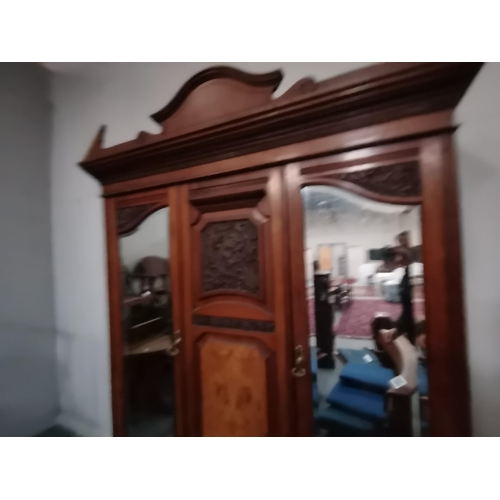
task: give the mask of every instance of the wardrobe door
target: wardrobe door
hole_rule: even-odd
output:
[[[369,148],[286,165],[284,176],[287,188],[290,247],[290,267],[292,286],[292,327],[294,342],[308,348],[303,353],[309,370],[294,382],[294,394],[297,434],[301,436],[418,436],[429,434],[429,421],[426,410],[429,391],[426,341],[441,334],[430,321],[426,323],[426,312],[432,312],[436,302],[426,300],[436,277],[443,270],[429,271],[429,261],[422,261],[422,211],[421,164],[419,144],[413,142]],[[346,251],[344,264],[316,274],[318,278],[314,298],[309,292],[304,271],[303,248],[309,248],[320,257],[324,243],[341,245]]]
[[[183,339],[188,367],[190,426],[192,434],[198,436],[265,436],[288,435],[290,431],[290,359],[286,336],[285,294],[286,290],[284,234],[283,229],[283,189],[280,169],[262,171],[181,186],[183,199],[183,269],[185,298]]]
[[[107,218],[111,328],[112,378],[114,434],[118,436],[153,437],[183,435],[183,394],[181,328],[181,312],[180,271],[177,228],[176,191],[172,189],[137,195],[131,195],[107,200]]]

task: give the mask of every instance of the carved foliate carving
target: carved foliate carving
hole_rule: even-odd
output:
[[[422,195],[421,186],[420,171],[418,162],[409,162],[405,163],[355,171],[334,173],[333,176],[337,179],[357,185],[364,189],[381,195],[399,197],[417,197]]]
[[[194,325],[201,326],[205,326],[250,331],[255,331],[267,333],[273,333],[275,329],[275,323],[272,321],[237,318],[231,318],[200,315],[193,315],[192,320]]]
[[[121,208],[116,211],[117,231],[120,236],[126,235],[136,229],[139,224],[146,219],[146,217],[164,206],[154,203],[149,204],[145,204]]]
[[[258,242],[258,230],[254,223],[247,219],[208,223],[201,232],[202,285],[202,293],[220,290],[233,290],[258,295],[260,290],[259,275]]]

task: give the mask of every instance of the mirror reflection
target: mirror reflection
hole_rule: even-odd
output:
[[[315,432],[316,436],[419,436],[428,434],[426,340],[420,207],[389,204],[372,201],[333,187],[311,186],[301,190],[305,212],[304,257],[308,307]]]
[[[164,208],[155,212],[140,224],[138,228],[130,233],[120,236],[119,242],[122,276],[122,311],[125,396],[127,436],[171,436],[175,434],[174,415],[174,370],[173,355],[176,351],[173,345],[172,302],[169,261],[169,208]]]

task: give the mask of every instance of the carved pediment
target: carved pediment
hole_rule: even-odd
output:
[[[283,78],[281,71],[275,71],[264,74],[250,74],[231,67],[220,66],[209,68],[199,73],[186,82],[173,99],[163,108],[150,117],[162,126],[162,134],[166,139],[204,128],[218,123],[222,120],[227,121],[249,110],[263,106],[271,101],[273,92],[277,89]]]
[[[193,76],[166,106],[150,116],[163,127],[159,134],[140,132],[136,139],[107,148],[103,147],[105,127],[100,128],[80,166],[105,185],[247,154],[410,116],[453,109],[480,68],[482,63],[390,63],[375,65],[320,82],[307,78],[299,81],[279,97],[273,95],[282,80],[281,70],[263,74],[250,74],[231,67],[220,66],[207,69]]]
[[[162,132],[156,134],[140,131],[136,139],[113,147],[103,148],[103,144],[106,126],[101,126],[82,163],[83,164],[127,150],[160,142],[226,123],[245,115],[272,102],[272,95],[281,83],[283,76],[279,70],[263,74],[252,74],[227,66],[215,66],[200,72],[187,81],[167,105],[150,116],[153,120],[162,126]],[[297,94],[297,85],[291,89],[293,94]],[[303,87],[305,81],[301,79],[299,88]],[[313,82],[307,78],[307,82]]]

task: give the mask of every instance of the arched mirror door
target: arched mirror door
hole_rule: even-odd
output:
[[[293,296],[293,314],[296,370],[292,372],[296,382],[297,423],[300,433],[318,436],[424,436],[429,434],[427,354],[426,342],[425,267],[422,249],[422,222],[420,170],[417,150],[406,149],[375,156],[371,154],[350,160],[347,154],[338,160],[289,165],[285,173],[290,191],[290,215],[295,223],[290,223]]]
[[[119,324],[112,329],[113,411],[115,423],[115,434],[133,437],[157,437],[178,435],[181,423],[179,417],[182,395],[180,372],[181,337],[177,312],[180,298],[177,292],[178,280],[176,272],[178,266],[175,240],[172,233],[172,211],[170,207],[167,191],[151,195],[132,196],[111,200],[115,205],[117,243],[116,260],[113,271],[120,284],[115,291],[116,315],[111,319]]]

